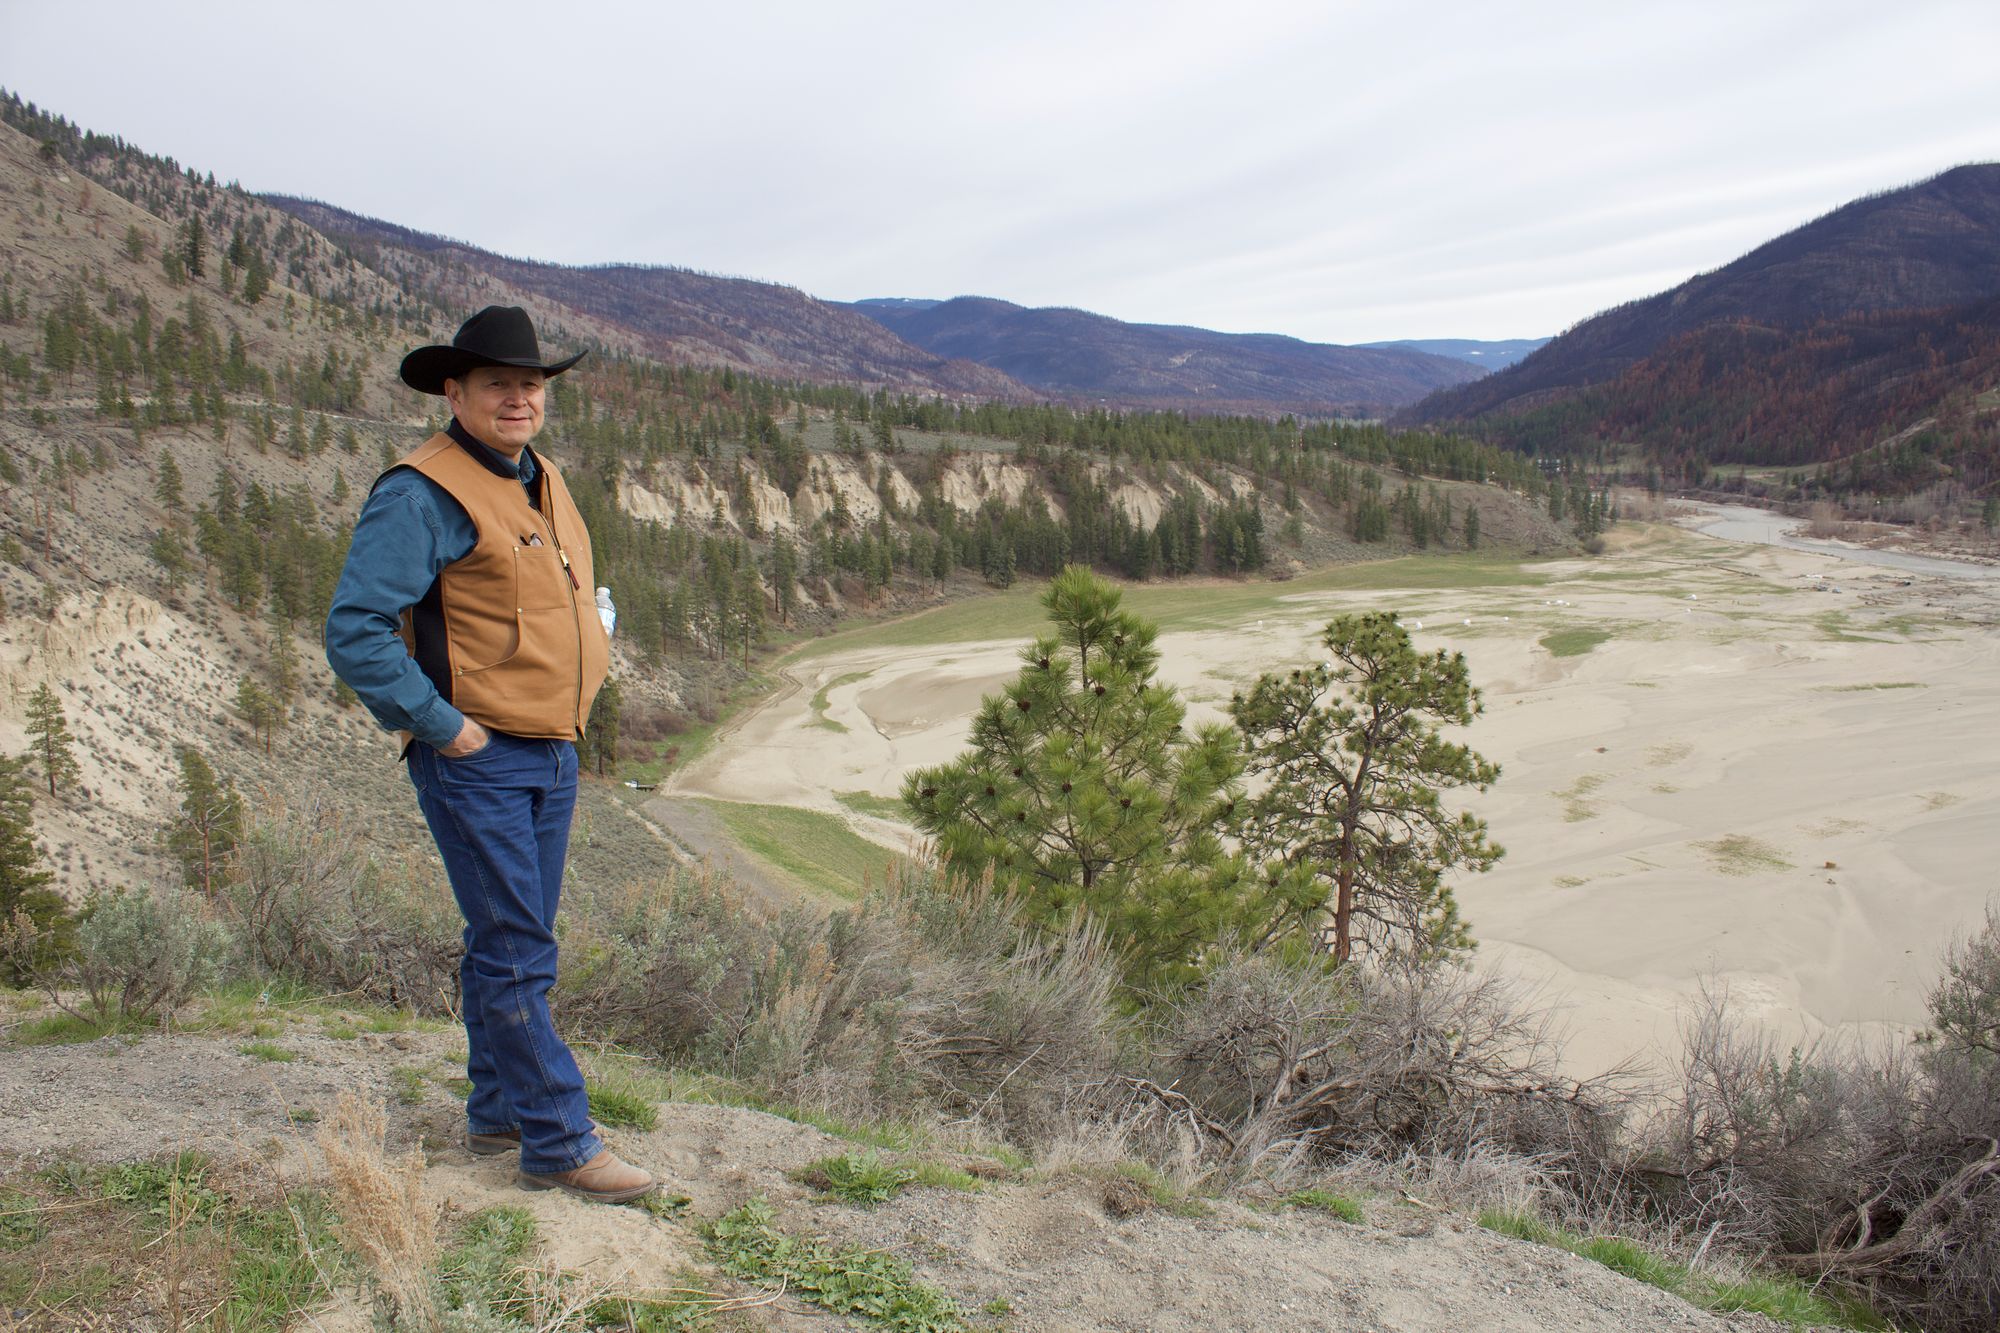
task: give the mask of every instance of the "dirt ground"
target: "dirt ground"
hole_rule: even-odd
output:
[[[981,1323],[1004,1329],[1190,1333],[1278,1329],[1379,1331],[1621,1329],[1633,1332],[1777,1328],[1759,1316],[1714,1316],[1582,1258],[1484,1231],[1463,1217],[1386,1196],[1368,1200],[1363,1224],[1218,1200],[1204,1217],[1181,1216],[1149,1208],[1119,1217],[1103,1176],[1076,1169],[986,1183],[977,1193],[915,1187],[873,1210],[825,1200],[786,1173],[854,1146],[811,1127],[752,1110],[679,1102],[662,1103],[656,1130],[611,1132],[617,1151],[654,1169],[689,1205],[673,1218],[519,1189],[510,1159],[474,1159],[457,1144],[462,1112],[443,1080],[455,1072],[463,1041],[455,1031],[367,1034],[344,1041],[291,1029],[281,1039],[299,1058],[274,1064],[241,1054],[237,1037],[176,1035],[7,1050],[0,1062],[0,1179],[63,1161],[106,1162],[151,1158],[190,1147],[212,1155],[219,1184],[311,1181],[321,1169],[300,1113],[329,1113],[343,1088],[388,1102],[390,1151],[423,1150],[429,1195],[459,1215],[499,1203],[527,1208],[538,1219],[543,1259],[627,1294],[684,1282],[694,1273],[719,1293],[756,1294],[715,1274],[697,1228],[756,1195],[771,1200],[784,1230],[901,1254],[970,1312],[1004,1300],[1008,1314]],[[749,1327],[803,1333],[839,1327],[839,1321],[786,1295],[739,1314]],[[362,1301],[351,1291],[294,1327],[348,1333],[369,1328]],[[399,1069],[416,1071],[423,1091],[410,1105],[393,1095]]]

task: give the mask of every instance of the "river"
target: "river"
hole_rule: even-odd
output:
[[[1692,503],[1700,517],[1688,524],[1706,535],[1730,541],[1778,546],[1916,574],[1976,580],[2000,580],[2000,567],[1858,546],[1846,542],[1812,539],[1799,534],[1806,520],[1755,507]]]

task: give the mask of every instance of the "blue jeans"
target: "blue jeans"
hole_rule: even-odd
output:
[[[473,1133],[521,1131],[520,1169],[532,1173],[561,1172],[581,1166],[603,1149],[589,1118],[584,1080],[571,1052],[554,1030],[546,997],[557,977],[557,943],[553,932],[577,787],[577,754],[572,742],[517,737],[494,732],[488,745],[468,757],[448,758],[419,741],[408,749],[409,772],[465,922],[460,998],[468,1040],[468,1126]]]

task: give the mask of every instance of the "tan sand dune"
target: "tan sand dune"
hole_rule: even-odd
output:
[[[1795,1033],[1918,1023],[1941,946],[1976,920],[2000,873],[2000,585],[1863,568],[1811,553],[1738,545],[1655,527],[1624,530],[1606,558],[1538,566],[1545,585],[1292,595],[1232,630],[1163,634],[1163,676],[1184,691],[1196,719],[1220,716],[1232,686],[1309,657],[1317,628],[1339,610],[1394,606],[1421,646],[1463,650],[1487,703],[1468,739],[1504,767],[1500,783],[1472,801],[1509,853],[1493,872],[1458,885],[1485,964],[1526,977],[1568,1008],[1575,1067],[1597,1070],[1674,1035],[1677,1010],[1707,976],[1727,984],[1742,1009]],[[893,797],[904,772],[957,754],[978,699],[1013,675],[1019,642],[853,651],[799,667],[802,689],[757,715],[680,781],[683,792],[840,811],[833,791],[863,789]],[[1606,636],[1577,655],[1555,656],[1545,638],[1573,631]],[[825,718],[847,730],[816,725],[809,699],[825,688]]]

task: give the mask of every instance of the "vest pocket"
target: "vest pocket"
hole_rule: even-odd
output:
[[[515,547],[516,614],[571,608],[573,590],[558,551],[552,546],[522,546]]]

